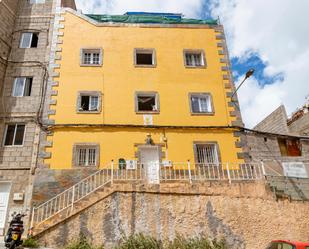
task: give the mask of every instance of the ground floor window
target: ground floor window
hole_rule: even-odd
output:
[[[98,166],[99,159],[99,146],[95,144],[88,144],[90,145],[84,144],[74,145],[74,152],[75,166]]]
[[[217,146],[218,147],[217,143],[195,143],[194,145],[195,159],[197,163],[204,164],[215,164],[217,165],[219,163],[218,150]]]

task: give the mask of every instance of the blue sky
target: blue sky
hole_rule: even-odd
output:
[[[309,23],[309,16],[306,12],[309,8],[309,1],[305,0],[293,1],[289,0],[274,0],[270,1],[254,0],[76,0],[77,7],[85,13],[123,14],[128,11],[143,11],[183,13],[186,17],[206,19],[219,17],[225,29],[233,69],[233,73],[236,85],[242,80],[246,71],[251,68],[255,68],[255,73],[240,89],[238,93],[243,119],[247,127],[252,127],[260,121],[280,105],[284,104],[289,115],[305,103],[306,98],[309,94],[309,29],[307,23]]]

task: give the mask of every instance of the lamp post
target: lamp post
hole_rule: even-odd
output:
[[[234,96],[242,85],[248,78],[252,76],[255,70],[251,68],[252,69],[249,69],[246,73],[245,77],[233,93],[231,97],[232,102],[233,100],[233,98]]]

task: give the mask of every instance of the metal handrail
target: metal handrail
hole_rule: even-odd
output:
[[[170,166],[162,163],[157,163],[157,171],[151,172],[147,172],[148,168],[144,167],[144,163],[136,163],[135,168],[131,169],[125,169],[121,168],[122,164],[116,164],[112,161],[108,169],[102,169],[88,176],[49,200],[32,209],[31,227],[39,224],[62,212],[63,210],[67,210],[66,216],[70,214],[74,211],[74,204],[105,185],[114,181],[135,181],[139,180],[151,183],[157,183],[168,181],[186,181],[190,183],[200,181],[222,180],[230,182],[244,180],[259,180],[263,179],[265,170],[263,164],[259,163],[215,163],[211,164],[207,163],[191,163],[190,161],[184,162],[173,162]]]

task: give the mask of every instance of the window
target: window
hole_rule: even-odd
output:
[[[75,158],[75,166],[98,166],[99,159],[99,145],[97,144],[78,144],[74,146],[74,150],[73,154]]]
[[[17,77],[19,78],[15,78],[12,94],[12,96],[16,97],[29,96],[31,95],[32,82],[32,78],[28,77]]]
[[[98,66],[102,65],[102,49],[82,49],[81,61],[81,65],[86,66]]]
[[[20,48],[36,48],[38,45],[38,33],[32,33],[28,32],[26,33],[22,33],[20,44]]]
[[[152,49],[136,49],[134,50],[135,56],[134,54],[135,64],[136,66],[151,67],[155,66],[155,51]]]
[[[292,245],[287,243],[281,242],[273,242],[266,248],[269,249],[295,249],[295,246]]]
[[[154,112],[159,112],[158,95],[156,92],[143,92],[141,93],[136,93],[136,112],[151,112],[156,113]]]
[[[83,111],[98,111],[98,96],[81,96],[81,103],[80,110]]]
[[[205,56],[203,50],[184,50],[184,56],[185,66],[188,67],[203,67],[206,65]]]
[[[190,95],[189,93],[190,99],[191,113],[196,114],[213,114],[213,109],[211,95],[208,93],[191,93]]]
[[[202,164],[214,164],[218,165],[219,161],[218,154],[217,143],[196,143],[194,144],[195,154],[195,159],[197,163]]]
[[[278,138],[278,143],[281,154],[281,156],[292,156],[290,157],[297,156],[301,156],[301,144],[299,140],[300,139],[292,139]]]
[[[77,102],[77,111],[80,112],[100,112],[101,94],[100,92],[92,91],[86,91],[84,92],[79,92]]]
[[[25,124],[10,124],[6,125],[5,133],[4,146],[14,146],[23,145],[25,129]]]

